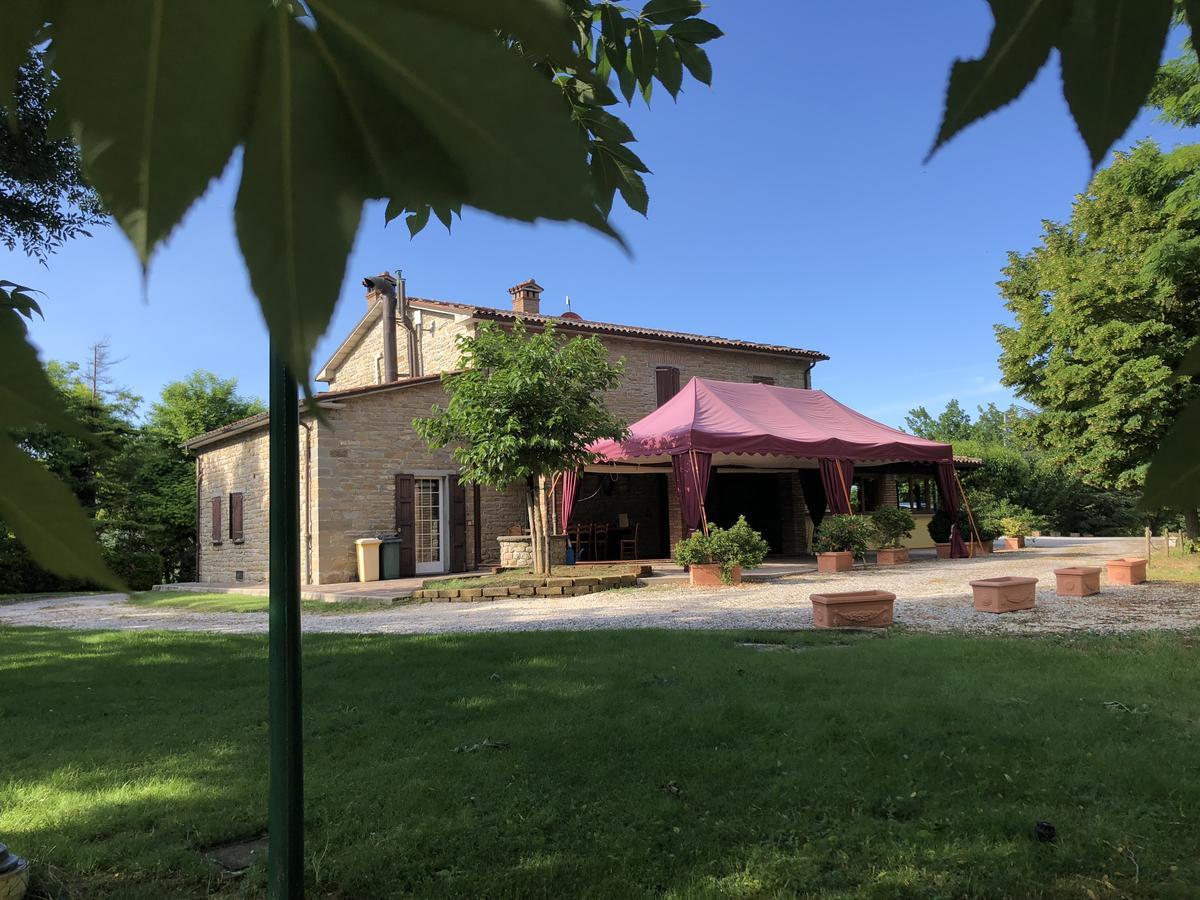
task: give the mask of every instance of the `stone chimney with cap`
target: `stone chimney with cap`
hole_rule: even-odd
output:
[[[532,278],[509,289],[512,300],[513,311],[519,315],[540,316],[540,296],[543,290]]]

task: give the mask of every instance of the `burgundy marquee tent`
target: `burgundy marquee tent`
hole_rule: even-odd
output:
[[[923,439],[879,423],[836,401],[823,391],[693,378],[678,394],[630,427],[630,435],[623,441],[602,440],[591,447],[598,459],[587,471],[648,471],[671,467],[685,525],[694,531],[706,522],[703,501],[714,466],[753,469],[798,469],[814,524],[820,520],[826,501],[833,513],[851,513],[850,488],[856,467],[863,468],[908,463],[930,464],[936,471],[939,490],[953,521],[956,515],[958,496],[951,445]],[[952,536],[952,557],[968,555],[955,526]],[[570,502],[564,502],[564,522],[569,519],[573,500],[575,477],[570,477]]]

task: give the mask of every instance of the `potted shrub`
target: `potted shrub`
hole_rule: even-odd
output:
[[[743,569],[752,569],[761,564],[769,550],[769,546],[761,534],[750,527],[744,516],[739,516],[737,522],[728,529],[710,526],[707,534],[696,532],[676,545],[674,553],[675,562],[689,568],[690,583],[694,585],[740,585]]]
[[[1011,503],[1005,514],[999,518],[1000,529],[1005,541],[1005,548],[1010,550],[1021,549],[1025,548],[1025,537],[1029,535],[1037,536],[1045,525],[1045,520],[1028,509]]]
[[[832,574],[849,570],[855,558],[863,558],[876,533],[870,519],[862,515],[828,515],[822,521],[814,536],[813,547],[817,555],[819,573]]]
[[[908,562],[908,549],[902,546],[903,540],[909,538],[915,525],[914,519],[908,510],[892,507],[880,507],[871,513],[871,519],[874,530],[877,549],[877,565],[894,565]]]
[[[950,559],[950,540],[951,528],[953,523],[948,513],[943,509],[938,509],[927,524],[928,533],[935,543],[938,559]],[[960,511],[958,518],[959,529],[965,540],[969,530],[964,512]]]

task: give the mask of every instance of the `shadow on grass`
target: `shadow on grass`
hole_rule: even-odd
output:
[[[832,897],[1067,896],[1121,892],[1183,897],[1200,878],[1200,846],[1192,817],[1200,788],[1178,770],[1195,745],[1197,688],[1188,674],[1194,636],[1019,640],[765,632],[688,633],[641,631],[404,637],[306,636],[305,651],[308,872],[310,895],[336,897],[750,897],[801,894]],[[200,849],[255,834],[265,825],[265,655],[262,637],[5,631],[0,634],[0,726],[9,740],[0,787],[0,836],[34,861],[46,896],[126,897],[255,896],[262,891],[262,870],[223,882]],[[1055,822],[1061,837],[1054,847],[1035,843],[1028,832],[1038,818]],[[741,643],[778,640],[808,649],[802,653],[758,652]]]

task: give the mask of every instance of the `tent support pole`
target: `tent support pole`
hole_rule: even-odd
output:
[[[846,483],[844,472],[842,468],[840,459],[833,460],[842,487],[846,502],[847,509],[850,515],[854,514],[851,502],[851,498],[850,491]]]
[[[700,492],[698,466],[696,455],[694,450],[690,450],[689,454],[694,480],[698,496],[698,501],[701,517],[702,532],[706,537],[709,533],[709,529],[704,502],[705,498]]]
[[[956,470],[952,469],[954,476],[955,483],[963,500],[964,506],[966,510],[971,528],[974,542],[981,547],[983,543],[976,526],[970,505],[960,479]],[[973,544],[970,556],[974,556],[974,546]]]

